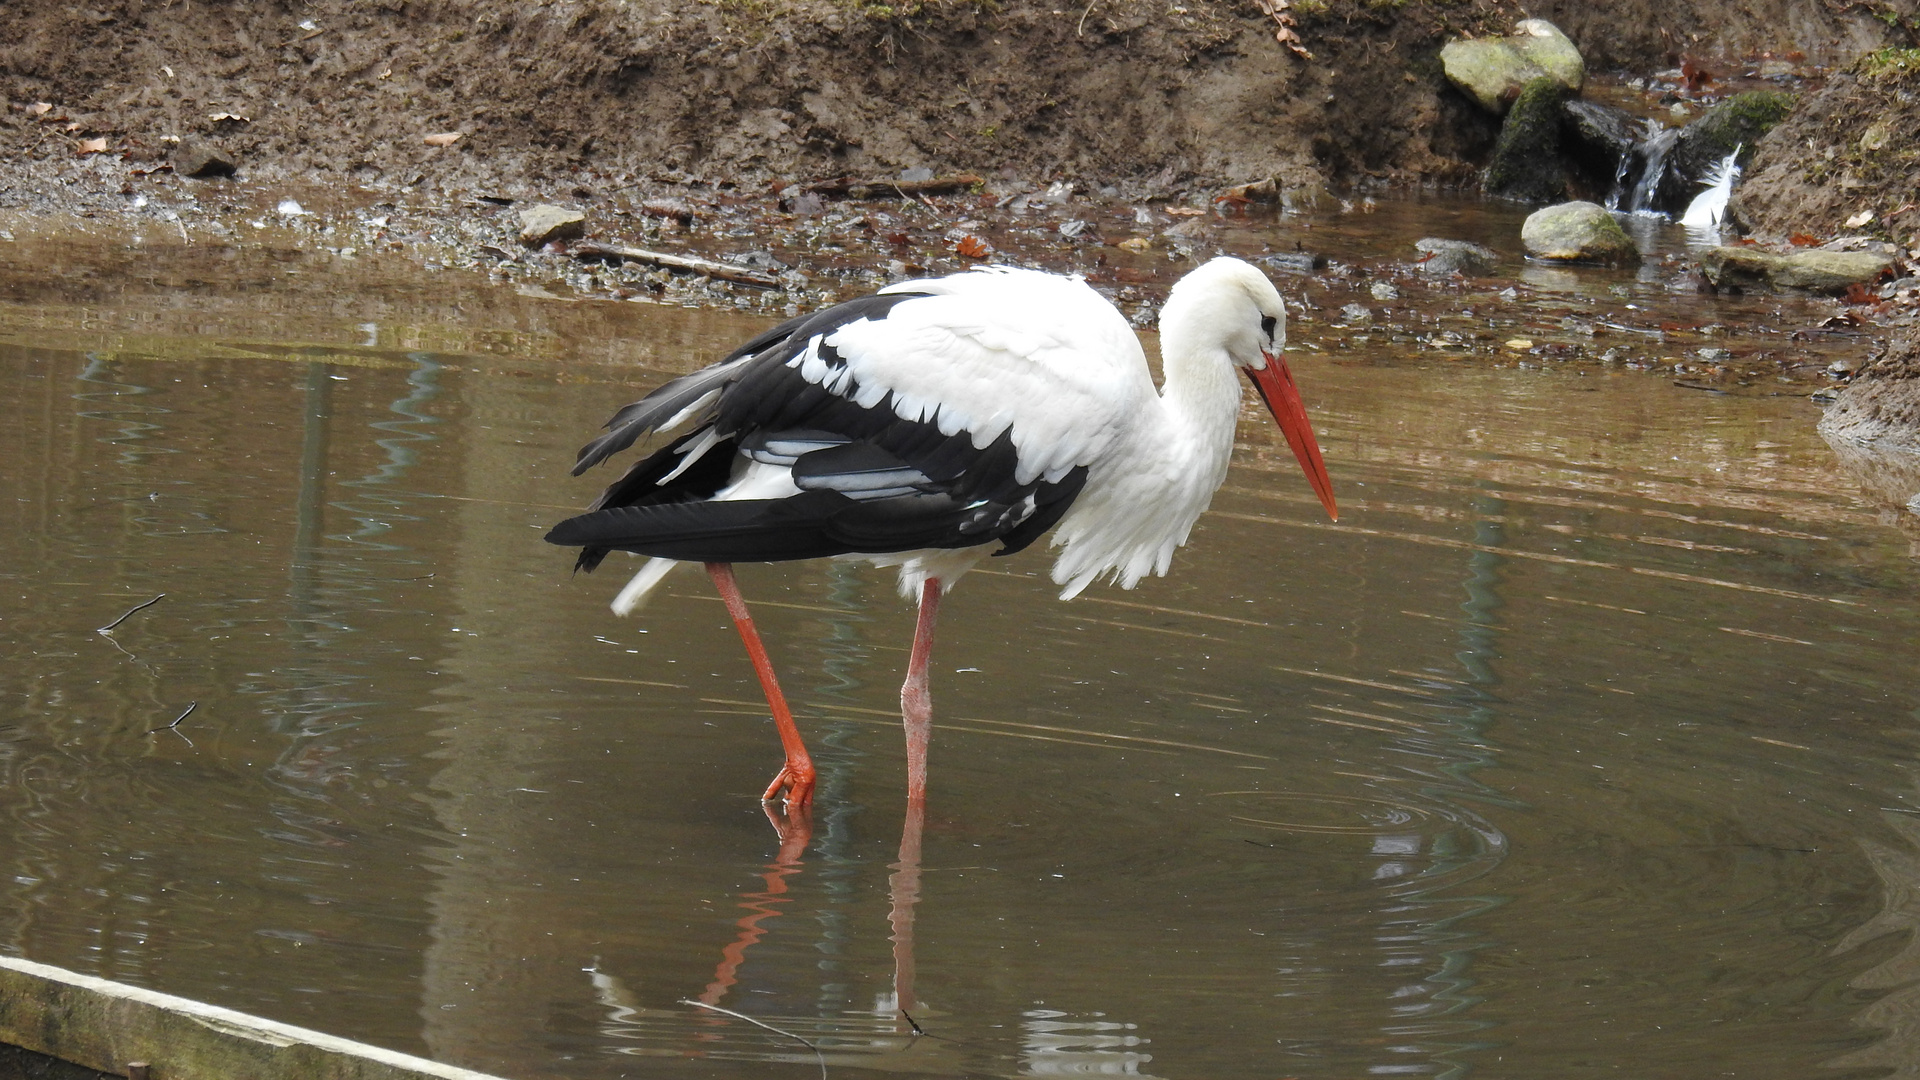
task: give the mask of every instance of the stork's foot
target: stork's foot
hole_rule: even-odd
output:
[[[811,841],[812,827],[810,803],[789,806],[768,801],[762,804],[763,812],[778,834],[781,844],[780,854],[776,861],[781,866],[797,865],[799,859]]]
[[[810,759],[804,757],[797,761],[789,759],[767,788],[762,797],[763,803],[770,803],[779,798],[789,813],[810,807],[816,780],[816,771]]]

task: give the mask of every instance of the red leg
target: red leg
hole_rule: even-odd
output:
[[[729,563],[706,563],[706,568],[731,614],[762,685],[785,751],[785,764],[762,796],[764,802],[772,800],[785,788],[785,802],[790,807],[804,807],[810,803],[816,778],[815,769],[778,684],[774,670],[758,635]]]
[[[906,739],[909,806],[923,805],[926,797],[927,761],[931,728],[931,705],[928,671],[935,624],[942,594],[941,584],[938,579],[930,578],[924,582],[907,677],[901,692],[902,713]]]

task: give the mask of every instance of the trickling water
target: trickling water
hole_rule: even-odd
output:
[[[1657,121],[1649,120],[1648,136],[1630,155],[1631,160],[1638,163],[1638,174],[1623,205],[1616,208],[1632,213],[1651,211],[1654,197],[1669,168],[1667,160],[1679,137],[1681,129],[1662,127]]]

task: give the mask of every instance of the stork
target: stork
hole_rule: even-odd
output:
[[[928,670],[936,618],[944,593],[986,554],[1013,555],[1052,530],[1053,580],[1068,600],[1103,576],[1124,588],[1166,570],[1228,471],[1240,401],[1235,369],[1244,370],[1275,418],[1329,516],[1338,518],[1330,481],[1297,387],[1281,355],[1286,322],[1282,298],[1269,279],[1245,261],[1220,256],[1176,282],[1159,315],[1163,386],[1156,390],[1140,341],[1119,311],[1080,278],[999,266],[906,282],[787,321],[757,336],[714,365],[673,380],[619,411],[577,457],[575,476],[651,434],[686,431],[627,469],[586,511],[553,527],[547,541],[580,548],[575,570],[591,571],[614,549],[651,557],[613,601],[615,613],[632,613],[678,561],[703,562],[743,639],[782,739],[786,761],[761,798],[804,811],[811,799],[816,773],[734,577],[733,562],[852,557],[898,568],[900,592],[919,607],[901,703],[907,744],[909,804],[924,804],[931,711]]]

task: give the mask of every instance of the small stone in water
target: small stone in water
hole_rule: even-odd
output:
[[[1341,308],[1340,313],[1343,319],[1350,323],[1358,324],[1371,322],[1373,316],[1371,311],[1363,305],[1356,303],[1352,303]]]
[[[1373,283],[1370,288],[1370,293],[1375,300],[1385,301],[1398,299],[1400,294],[1397,288],[1390,283],[1382,281]]]
[[[294,217],[310,214],[295,200],[290,198],[280,201],[276,208],[276,212],[285,217]]]

